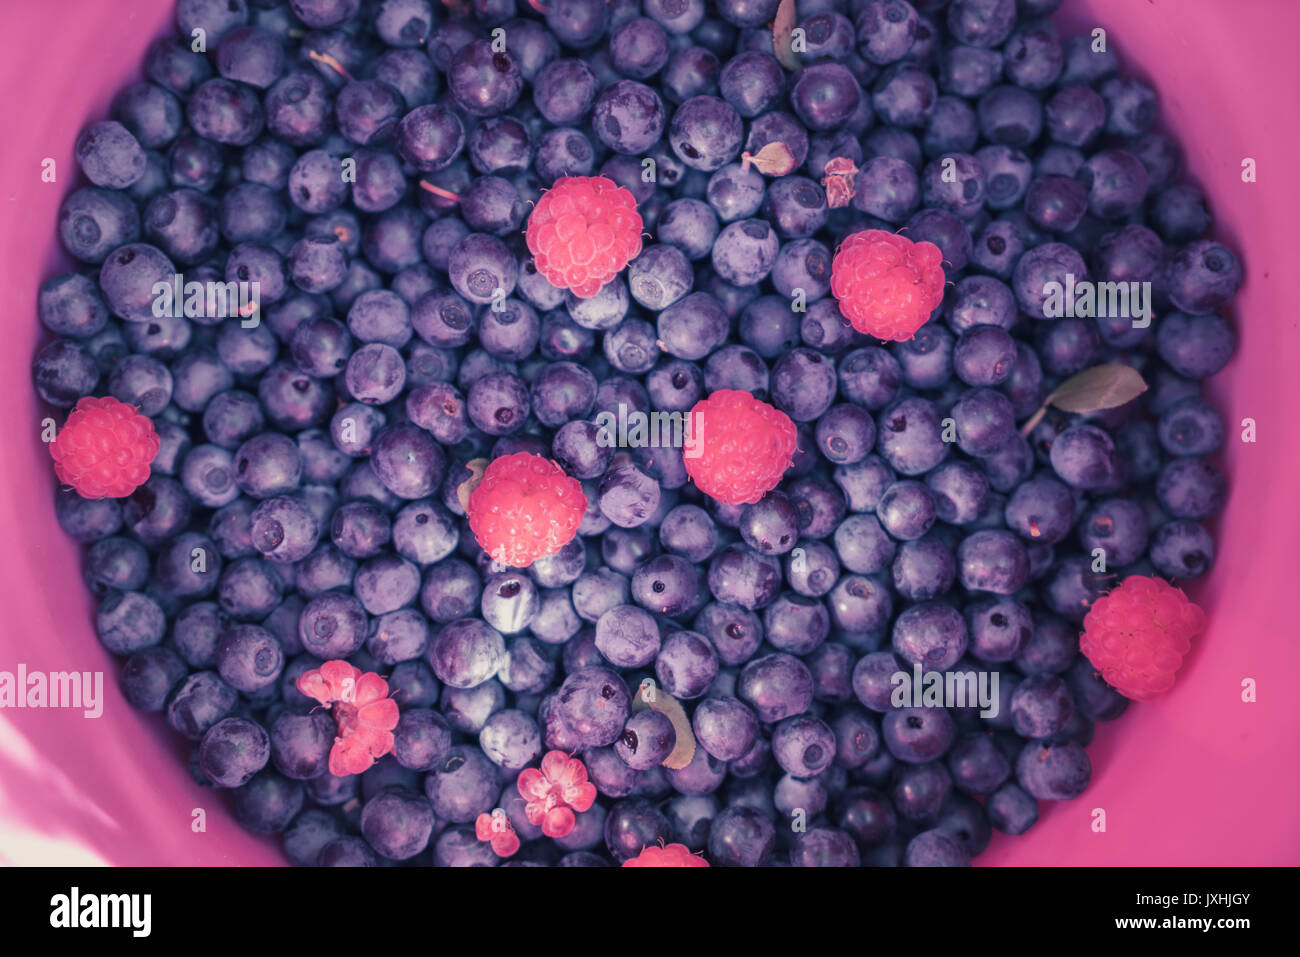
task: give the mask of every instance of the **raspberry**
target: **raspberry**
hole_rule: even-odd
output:
[[[84,499],[123,498],[146,482],[150,475],[150,465],[159,451],[160,441],[151,419],[137,411],[134,407],[111,397],[82,397],[55,439],[49,446],[58,478],[75,489]]]
[[[833,258],[831,288],[842,313],[857,331],[885,340],[903,341],[909,339],[927,320],[942,300],[945,280],[940,247],[926,241],[913,242],[901,235],[881,230],[866,230],[851,235],[844,240]]]
[[[796,426],[786,414],[740,390],[719,390],[697,403],[690,413],[689,438],[684,455],[685,469],[699,489],[725,505],[754,504],[776,486],[791,464],[797,436]]]
[[[629,859],[623,863],[622,867],[710,867],[708,863],[703,857],[691,853],[685,845],[675,843],[664,846],[646,846],[637,857]]]
[[[487,467],[479,484],[469,496],[467,509],[470,527],[481,547],[498,563],[519,568],[527,567],[536,559],[557,552],[573,539],[587,509],[587,500],[580,483],[566,475],[558,465],[532,453],[519,452],[495,459]]]
[[[537,269],[554,286],[570,290],[579,298],[591,298],[641,252],[643,224],[631,191],[602,176],[561,178],[541,196],[529,218],[526,234],[527,247],[534,257]]]
[[[1155,577],[1129,576],[1115,589],[1095,601],[1084,620],[1084,631],[1080,643],[1081,651],[1109,684],[1133,700],[1147,700],[1169,689],[1192,640],[1204,631],[1206,618],[1202,610],[1179,589]]]

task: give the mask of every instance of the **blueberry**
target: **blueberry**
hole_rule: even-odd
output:
[[[431,804],[425,797],[394,786],[385,790],[365,803],[361,813],[360,828],[365,839],[381,856],[393,860],[407,860],[420,853],[427,845],[434,831],[435,819]]]
[[[1068,800],[1078,796],[1085,790],[1091,778],[1092,768],[1086,752],[1080,745],[1072,742],[1058,744],[1030,741],[1025,744],[1016,761],[1016,774],[1019,784],[1031,795],[1040,800]]]
[[[936,759],[947,751],[954,738],[954,727],[952,717],[946,709],[904,707],[889,709],[882,720],[882,739],[890,754],[899,760],[911,764],[921,764]]]
[[[867,3],[859,5],[855,23],[858,51],[869,63],[880,65],[892,63],[906,56],[913,45],[917,34],[919,18],[915,7],[904,0],[871,0]]]
[[[145,174],[146,158],[140,143],[127,127],[117,121],[103,121],[91,125],[80,134],[75,145],[75,157],[81,170],[94,185],[112,189],[125,189],[140,179]],[[146,140],[152,145],[162,145],[165,141],[157,142],[155,136]]]
[[[1074,701],[1063,679],[1053,674],[1038,674],[1029,677],[1018,685],[1011,697],[1011,713],[1012,725],[1017,734],[1027,738],[1049,738],[1061,732],[1074,714]]]
[[[904,820],[918,824],[936,823],[952,788],[951,776],[944,764],[938,761],[903,766],[895,776],[890,795],[900,815]]]
[[[1022,834],[1038,820],[1037,802],[1022,787],[1015,783],[1007,783],[988,797],[985,805],[990,823],[999,830],[1012,835]]]
[[[948,461],[931,470],[924,479],[934,495],[937,518],[955,525],[964,525],[975,521],[982,513],[988,498],[989,482],[984,472],[966,462]]]
[[[965,621],[957,610],[944,602],[924,602],[907,607],[894,623],[892,642],[894,651],[904,660],[931,670],[947,670],[961,657],[967,646],[968,639]]]
[[[1198,315],[1210,313],[1224,305],[1234,296],[1242,280],[1242,267],[1233,252],[1223,245],[1211,240],[1197,240],[1178,250],[1165,265],[1164,278],[1170,300],[1177,308],[1190,315]]]
[[[205,56],[192,52],[188,43],[183,43],[171,37],[163,37],[153,42],[147,50],[144,60],[144,71],[147,78],[172,92],[183,95],[188,93],[211,74],[211,64]],[[246,17],[247,13],[245,5],[236,0],[234,13],[242,13]],[[188,6],[193,0],[186,0]]]
[[[186,665],[175,653],[166,648],[157,646],[136,651],[124,663],[121,677],[123,694],[131,705],[143,711],[161,711],[172,689],[187,673]]]
[[[556,704],[557,714],[585,745],[601,747],[611,744],[617,739],[629,713],[630,697],[626,686],[616,673],[606,668],[595,666],[581,668],[571,673],[560,686]]]
[[[257,550],[272,561],[291,563],[306,557],[316,545],[319,537],[319,528],[317,519],[301,498],[290,496],[277,496],[263,500],[252,512],[250,531],[252,543]]]
[[[241,717],[227,717],[210,727],[203,736],[199,750],[199,767],[206,778],[219,787],[235,788],[245,784],[266,765],[270,757],[270,741],[266,731],[258,724]]]
[[[762,209],[781,235],[798,239],[812,236],[825,226],[829,213],[826,196],[821,186],[812,180],[796,176],[787,176],[778,180],[768,189]],[[806,298],[816,298],[825,292],[817,292],[817,286],[824,286],[829,276],[829,258],[827,254],[821,276],[813,288],[804,287]],[[783,296],[793,292],[789,286],[774,279],[774,284]]]
[[[298,815],[284,832],[283,843],[286,856],[294,866],[313,866],[324,846],[341,837],[341,829],[339,823],[323,809],[309,809]]]
[[[977,732],[961,736],[953,745],[946,760],[955,787],[963,792],[974,795],[992,795],[1011,775],[1010,759],[995,745],[991,736]]]
[[[336,733],[335,723],[328,713],[319,711],[305,716],[285,712],[275,719],[270,729],[271,759],[279,772],[291,779],[306,780],[319,776],[328,770],[329,753]]]
[[[1033,90],[1041,90],[1053,85],[1064,68],[1064,52],[1055,28],[1047,21],[1032,21],[1019,26],[1007,40],[1004,49],[1007,78],[1019,86]]]
[[[472,822],[479,814],[491,811],[499,791],[498,774],[494,766],[477,747],[457,746],[450,749],[440,762],[424,779],[424,789],[436,818],[456,823]]]
[[[920,538],[935,522],[937,515],[936,497],[926,484],[913,480],[902,480],[893,483],[884,489],[876,508],[876,513],[881,526],[895,539],[905,541]]]
[[[1082,516],[1079,523],[1080,544],[1091,554],[1100,547],[1104,552],[1108,566],[1126,566],[1136,561],[1146,552],[1148,541],[1148,528],[1145,515],[1140,505],[1127,499],[1112,498],[1096,502]]]
[[[828,594],[828,604],[832,622],[838,628],[850,634],[843,637],[847,641],[854,635],[869,644],[879,644],[875,639],[880,635],[893,611],[892,595],[882,575],[844,575],[834,586]]]
[[[836,746],[834,733],[826,723],[811,715],[801,715],[783,719],[772,731],[772,752],[777,763],[789,774],[797,778],[807,778],[818,774],[829,766],[835,755]]]
[[[1007,526],[1027,540],[1051,545],[1063,540],[1074,526],[1076,511],[1074,496],[1068,487],[1050,476],[1037,475],[1016,486],[1007,502],[1004,512]]]
[[[773,853],[775,842],[775,829],[770,819],[760,812],[748,807],[727,807],[714,818],[710,831],[707,853],[709,860],[718,866],[733,866],[752,867],[761,866]]]
[[[186,118],[196,134],[208,140],[225,145],[247,146],[259,136],[265,124],[265,115],[261,103],[251,87],[222,78],[215,78],[204,81],[196,88],[186,104]]]
[[[70,192],[61,205],[59,215],[59,234],[64,248],[79,261],[94,264],[103,263],[110,254],[120,246],[136,242],[140,238],[141,228],[140,211],[128,197],[116,190],[93,187],[83,187]]]
[[[998,47],[1009,36],[1015,23],[1016,13],[1016,0],[955,0],[948,6],[947,19],[948,30],[960,42],[979,47]]]
[[[592,116],[592,126],[600,140],[615,152],[627,154],[641,154],[658,140],[664,131],[666,119],[664,105],[658,94],[651,88],[633,80],[621,80],[604,89],[595,101]]]
[[[658,625],[649,613],[632,605],[618,605],[602,614],[597,621],[595,634],[596,646],[605,658],[617,667],[626,668],[642,667],[654,659],[660,650],[661,639]]]
[[[278,679],[284,663],[284,657],[280,645],[270,633],[260,626],[249,624],[233,625],[223,636],[216,649],[215,662],[219,676],[234,689],[250,694],[273,685]]]
[[[979,235],[977,241],[973,243],[969,256],[970,260],[977,269],[991,274],[1004,281],[1010,279],[1025,247],[1024,234],[1015,223],[1005,220],[997,220],[987,226]],[[1000,188],[998,174],[993,171],[990,176],[990,194],[995,196]],[[1013,187],[1018,190],[1028,186],[1028,171],[1024,172],[1023,184]]]
[[[837,823],[857,840],[862,847],[873,847],[886,840],[896,827],[897,815],[889,799],[871,787],[856,786],[846,790],[836,801],[834,816]]]
[[[1172,460],[1163,467],[1156,480],[1156,496],[1161,506],[1174,518],[1199,520],[1209,518],[1221,509],[1226,495],[1226,484],[1223,475],[1213,466],[1203,458],[1185,457]]]
[[[469,689],[460,689],[447,685],[443,687],[439,703],[440,711],[455,730],[471,735],[477,735],[491,715],[504,708],[506,695],[504,688],[496,679],[490,679]]]
[[[110,590],[135,591],[144,586],[149,574],[149,555],[142,545],[131,539],[118,536],[112,536],[95,541],[87,551],[84,572],[87,583],[95,594],[101,595]]]
[[[887,68],[875,81],[871,96],[871,104],[876,114],[888,124],[905,129],[922,128],[934,110],[938,97],[937,86],[933,77],[912,63],[900,62]],[[813,128],[828,129],[843,121],[852,110],[851,106],[847,111],[841,111],[836,121]],[[843,67],[839,67],[845,74],[834,74],[844,81],[856,83]]]
[[[1062,672],[1077,655],[1077,630],[1060,617],[1035,611],[1032,615],[1032,626],[1022,642],[1014,658],[1017,667],[1025,675]]]
[[[192,503],[180,483],[165,475],[155,474],[126,499],[122,507],[121,519],[131,533],[147,546],[154,548],[184,528],[189,522],[192,512]],[[85,528],[80,535],[61,520],[61,525],[77,539],[88,541],[116,531],[118,525],[100,526],[98,535]],[[107,502],[94,502],[90,507],[97,510],[105,508]],[[104,515],[96,510],[85,517]],[[56,516],[59,511],[56,502]]]
[[[786,594],[779,598],[764,611],[764,631],[768,642],[778,650],[802,656],[811,653],[825,641],[830,631],[830,617],[825,605],[814,598],[795,594]]]
[[[541,737],[537,724],[529,714],[519,710],[507,709],[495,713],[488,719],[480,733],[479,740],[484,753],[498,766],[511,770],[519,770],[541,755]]]
[[[757,284],[770,273],[780,247],[778,235],[764,219],[745,219],[734,222],[723,228],[714,244],[712,255],[712,263],[719,276],[737,286],[751,286]]]
[[[952,551],[939,538],[923,537],[917,540],[904,542],[897,553],[891,569],[893,584],[900,594],[912,601],[923,601],[936,597],[949,589],[956,579],[956,566]]]
[[[751,705],[762,721],[770,722],[805,713],[812,703],[812,677],[806,666],[797,657],[782,653],[774,653],[752,660],[742,669],[737,684],[737,694],[740,700]]]
[[[615,753],[633,770],[647,770],[660,764],[674,750],[676,735],[671,721],[660,712],[647,709],[633,714],[614,746]]]
[[[1156,95],[1153,89],[1138,79],[1131,77],[1110,77],[1100,84],[1098,90],[1107,103],[1107,133],[1119,136],[1136,136],[1144,133],[1153,122],[1156,112]]]
[[[933,403],[919,397],[902,399],[887,406],[878,416],[877,451],[896,470],[906,475],[918,475],[928,471],[948,456],[950,446],[942,440],[938,412]]]
[[[430,771],[436,768],[451,748],[452,736],[446,720],[437,712],[427,708],[407,707],[402,712],[394,732],[394,756],[402,766],[413,770]]]
[[[742,117],[751,118],[774,106],[784,85],[785,75],[774,57],[766,53],[755,51],[740,52],[725,63],[717,77],[717,84],[723,98]],[[673,66],[670,61],[669,73]]]
[[[1176,184],[1161,190],[1155,196],[1151,211],[1151,223],[1162,237],[1171,242],[1181,243],[1197,239],[1209,228],[1211,217],[1205,205],[1205,197],[1197,187],[1187,184]]]
[[[236,708],[239,694],[217,676],[216,672],[204,670],[191,673],[177,684],[166,703],[166,717],[169,725],[192,741],[199,741],[208,729],[227,716]],[[329,731],[332,737],[333,728],[328,716],[321,715],[330,726]]]
[[[1051,463],[1053,468],[1064,481],[1078,488],[1088,489],[1106,486],[1115,479],[1119,467],[1113,441],[1107,433],[1093,425],[1076,425],[1068,428],[1057,436],[1051,447]]]
[[[1028,556],[1019,539],[1011,532],[995,529],[975,531],[961,541],[957,553],[959,574],[963,585],[971,591],[989,591],[999,594],[1012,594],[1024,585],[1028,576]]]
[[[918,175],[913,166],[902,159],[884,155],[871,158],[864,163],[854,178],[853,208],[893,223],[903,222],[915,212],[920,202],[921,193]]]
[[[1199,399],[1189,399],[1175,404],[1161,415],[1158,425],[1159,440],[1164,449],[1171,454],[1181,456],[1201,456],[1211,454],[1222,445],[1225,428],[1222,419],[1214,409]]]

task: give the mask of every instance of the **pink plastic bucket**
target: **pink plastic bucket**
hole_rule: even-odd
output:
[[[1296,533],[1295,478],[1300,472],[1300,437],[1290,420],[1300,409],[1300,332],[1284,287],[1300,251],[1293,239],[1300,190],[1290,165],[1300,146],[1292,115],[1300,68],[1292,46],[1300,30],[1300,6],[1287,0],[1068,0],[1057,20],[1068,33],[1103,27],[1128,68],[1154,84],[1161,96],[1163,122],[1185,147],[1191,175],[1209,194],[1219,234],[1241,253],[1247,278],[1235,307],[1241,351],[1212,385],[1215,402],[1233,428],[1223,460],[1232,494],[1216,530],[1219,556],[1211,576],[1191,590],[1210,615],[1210,630],[1188,657],[1175,690],[1101,728],[1089,750],[1095,769],[1092,786],[1081,799],[1051,808],[1024,838],[997,837],[979,863],[1002,865],[1300,864],[1300,781],[1291,766],[1300,750],[1300,698],[1287,682],[1300,676],[1292,554]],[[0,158],[5,215],[0,223],[0,283],[13,337],[0,352],[0,379],[10,387],[9,441],[0,446],[0,472],[7,487],[0,506],[5,545],[0,564],[0,671],[103,671],[104,714],[96,719],[61,710],[0,710],[0,864],[258,865],[283,863],[276,842],[252,837],[235,824],[219,795],[192,782],[185,765],[188,749],[159,717],[135,712],[117,690],[117,664],[93,636],[93,605],[80,579],[78,547],[63,535],[53,516],[51,462],[39,437],[41,412],[30,386],[30,362],[40,335],[34,307],[39,282],[68,267],[54,230],[59,203],[77,177],[71,144],[82,125],[105,116],[114,92],[139,74],[142,51],[170,22],[175,0],[137,0],[121,5],[91,0],[17,0],[6,5],[0,126],[7,136]],[[1257,422],[1257,444],[1235,440],[1246,417]],[[1257,161],[1258,183],[1242,183],[1240,170],[1246,157]],[[1243,680],[1258,682],[1258,702],[1242,702]],[[42,182],[42,160],[57,162],[57,182]],[[1106,832],[1091,829],[1097,808],[1106,811]],[[192,829],[196,808],[206,811],[206,831]]]

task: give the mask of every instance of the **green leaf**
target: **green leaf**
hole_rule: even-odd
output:
[[[802,66],[801,59],[792,51],[792,33],[797,23],[797,16],[795,8],[795,0],[781,0],[773,21],[773,35],[775,56],[784,68],[791,71],[796,71]]]
[[[1021,435],[1027,436],[1045,415],[1050,405],[1067,412],[1082,413],[1113,408],[1125,404],[1147,390],[1148,386],[1137,371],[1127,365],[1112,363],[1089,368],[1062,382],[1045,400],[1043,404],[1020,428]]]
[[[1089,368],[1069,378],[1058,386],[1047,399],[1052,405],[1064,411],[1075,413],[1090,412],[1118,407],[1130,401],[1147,390],[1147,384],[1136,370],[1124,364],[1110,363]]]

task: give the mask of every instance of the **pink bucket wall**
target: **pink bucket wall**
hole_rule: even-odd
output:
[[[1101,727],[1091,748],[1094,782],[1083,799],[1043,809],[1043,818],[1024,838],[997,837],[979,863],[994,865],[1300,864],[1300,780],[1290,767],[1300,749],[1300,699],[1291,683],[1300,675],[1291,554],[1295,544],[1295,477],[1300,471],[1300,437],[1288,419],[1300,411],[1299,334],[1293,306],[1281,293],[1298,253],[1292,218],[1300,207],[1300,189],[1290,163],[1300,151],[1292,104],[1300,73],[1292,45],[1300,27],[1300,5],[1286,0],[1068,0],[1057,21],[1072,32],[1104,26],[1127,66],[1159,89],[1164,123],[1186,147],[1191,175],[1209,194],[1220,235],[1242,253],[1247,278],[1235,310],[1241,343],[1238,356],[1211,389],[1232,430],[1224,459],[1232,494],[1216,530],[1220,556],[1211,577],[1191,590],[1210,615],[1210,630],[1188,658],[1174,691]],[[159,717],[131,710],[117,688],[117,664],[96,642],[91,624],[94,608],[80,580],[78,548],[61,533],[53,515],[49,458],[38,434],[41,412],[28,383],[39,331],[34,308],[39,282],[67,266],[54,233],[59,202],[77,178],[71,143],[84,123],[104,117],[115,90],[137,75],[146,42],[166,29],[175,0],[134,0],[111,9],[99,0],[14,0],[6,5],[0,126],[7,134],[0,156],[5,214],[0,223],[0,283],[12,336],[0,352],[0,381],[11,382],[10,442],[0,445],[0,472],[8,488],[0,503],[6,548],[0,559],[0,669],[103,671],[104,715],[96,720],[61,711],[0,710],[0,864],[255,865],[283,863],[276,843],[248,835],[233,822],[222,797],[193,783],[184,765],[188,749]],[[1245,416],[1259,423],[1257,444],[1235,441]],[[1258,161],[1258,183],[1240,182],[1242,158]],[[1258,703],[1240,702],[1243,678],[1259,682]],[[43,158],[57,160],[57,183],[40,181]],[[1090,830],[1094,807],[1107,812],[1106,833]],[[194,808],[206,809],[207,831],[191,831]]]

